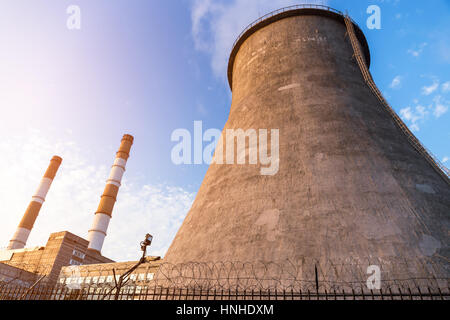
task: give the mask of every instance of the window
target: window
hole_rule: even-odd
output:
[[[97,283],[98,282],[98,278],[100,277],[96,276],[92,278],[92,283]]]
[[[105,281],[105,276],[100,276],[102,277],[99,277],[98,283],[104,283]]]
[[[82,265],[82,263],[78,261],[71,259],[70,258],[69,264],[72,265]]]
[[[91,277],[86,277],[85,282],[86,284],[90,284],[91,280]]]
[[[112,282],[113,280],[113,276],[107,276],[106,281],[107,282]]]
[[[153,280],[154,276],[154,273],[147,273],[147,280]]]
[[[82,252],[76,249],[74,249],[72,253],[74,257],[75,256],[79,258],[82,259],[86,258],[85,257],[85,254]]]
[[[138,276],[138,280],[143,281],[145,280],[146,276],[146,274],[144,273],[140,273]]]

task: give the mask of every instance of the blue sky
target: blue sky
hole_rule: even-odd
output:
[[[1,0],[0,5],[0,107],[2,111],[0,119],[0,178],[0,217],[0,246],[6,246],[20,219],[51,157],[56,153],[65,158],[29,240],[29,245],[43,245],[51,231],[69,230],[85,238],[116,151],[123,133],[134,134],[135,142],[104,247],[104,254],[118,260],[135,259],[139,254],[138,243],[146,232],[154,233],[153,254],[163,255],[189,208],[207,170],[207,165],[175,166],[171,160],[171,133],[179,127],[193,131],[194,120],[202,120],[204,129],[223,128],[228,116],[231,98],[225,71],[232,43],[245,26],[262,15],[277,8],[302,2],[286,0],[192,0],[168,1],[128,0],[12,1]],[[388,100],[422,142],[443,162],[450,156],[450,0],[415,1],[411,0],[332,0],[315,1],[349,13],[366,34],[372,54],[371,71],[377,84]],[[368,5],[378,5],[381,9],[381,30],[369,30],[366,25]],[[81,30],[69,30],[66,26],[68,5],[78,5],[81,11]]]

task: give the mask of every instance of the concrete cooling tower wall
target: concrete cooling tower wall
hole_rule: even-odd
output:
[[[237,42],[230,59],[229,80],[232,87],[232,103],[229,117],[222,134],[224,138],[227,129],[279,129],[279,171],[274,175],[261,175],[261,165],[211,164],[193,205],[164,258],[167,263],[240,261],[248,263],[293,261],[312,259],[320,264],[349,258],[364,261],[374,258],[383,261],[436,259],[448,279],[450,212],[450,188],[447,182],[414,148],[368,87],[355,60],[343,16],[329,11],[310,9],[300,9],[274,16],[250,28]],[[366,40],[359,28],[354,27],[367,64],[371,62]],[[418,276],[424,271],[412,267],[404,269],[404,276]]]

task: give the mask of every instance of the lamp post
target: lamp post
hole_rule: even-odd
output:
[[[141,258],[142,264],[145,260],[145,258],[147,247],[150,246],[153,239],[153,237],[152,235],[147,233],[145,237],[145,240],[140,243],[141,247],[141,249],[143,252],[143,254]]]
[[[153,236],[150,234],[146,234],[145,239],[145,240],[140,243],[142,253],[142,257],[141,258],[136,265],[135,265],[123,274],[120,277],[118,283],[116,280],[115,268],[113,270],[115,285],[116,292],[115,293],[115,300],[118,300],[119,296],[122,286],[126,284],[128,282],[130,274],[142,264],[146,262],[145,256],[146,256],[147,247],[150,246],[153,239]]]

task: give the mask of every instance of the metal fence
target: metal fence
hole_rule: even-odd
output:
[[[399,288],[404,291],[421,288],[445,289],[449,287],[449,266],[447,261],[438,258],[430,259],[419,258],[413,259],[392,258],[388,259],[360,259],[356,258],[340,259],[324,259],[323,261],[307,258],[297,260],[288,260],[280,262],[260,262],[256,263],[234,262],[210,263],[187,263],[174,265],[166,263],[160,265],[152,283],[159,287],[170,288],[187,288],[199,290],[229,290],[248,291],[252,290],[310,292],[318,291],[337,292],[362,292],[367,288],[368,272],[368,266],[379,266],[381,277],[381,287],[384,291]]]
[[[445,258],[426,258],[404,259],[392,257],[387,259],[376,258],[361,259],[357,258],[326,260],[319,260],[308,258],[275,262],[216,262],[212,263],[202,262],[194,262],[179,264],[172,264],[159,261],[143,264],[131,274],[127,283],[133,286],[170,288],[182,288],[192,290],[210,290],[266,291],[270,290],[303,292],[320,290],[330,292],[334,291],[359,292],[367,288],[367,281],[370,275],[367,270],[369,266],[379,266],[381,286],[383,290],[399,288],[403,291],[419,288],[431,288],[438,293],[437,288],[444,289],[449,287],[450,266]],[[76,266],[64,267],[61,272],[57,284],[76,289],[87,287],[95,288],[113,287],[121,275],[131,268],[133,263]]]
[[[0,300],[116,300],[207,300],[211,301],[216,300],[450,300],[450,289],[443,290],[439,289],[435,290],[428,288],[403,289],[399,288],[386,290],[364,290],[359,292],[347,291],[326,290],[322,291],[266,290],[209,290],[182,288],[168,288],[141,286],[130,286],[121,289],[116,299],[116,291],[109,288],[87,287],[80,289],[71,289],[58,285],[53,287],[45,286],[38,286],[31,289],[20,287],[8,286],[0,287]]]
[[[435,299],[449,299],[450,273],[448,260],[443,257],[426,258],[420,257],[407,259],[392,257],[388,258],[359,258],[318,260],[309,258],[276,262],[260,262],[256,263],[236,262],[223,262],[217,263],[195,262],[180,264],[172,264],[159,261],[151,261],[140,266],[135,270],[119,290],[117,286],[118,280],[134,263],[119,263],[63,267],[57,282],[41,281],[31,286],[18,285],[14,282],[0,282],[0,299],[63,300],[109,300],[113,299],[128,300],[284,300],[323,300],[372,299],[376,300]],[[380,290],[370,290],[369,281],[372,266],[378,266],[380,274]]]

